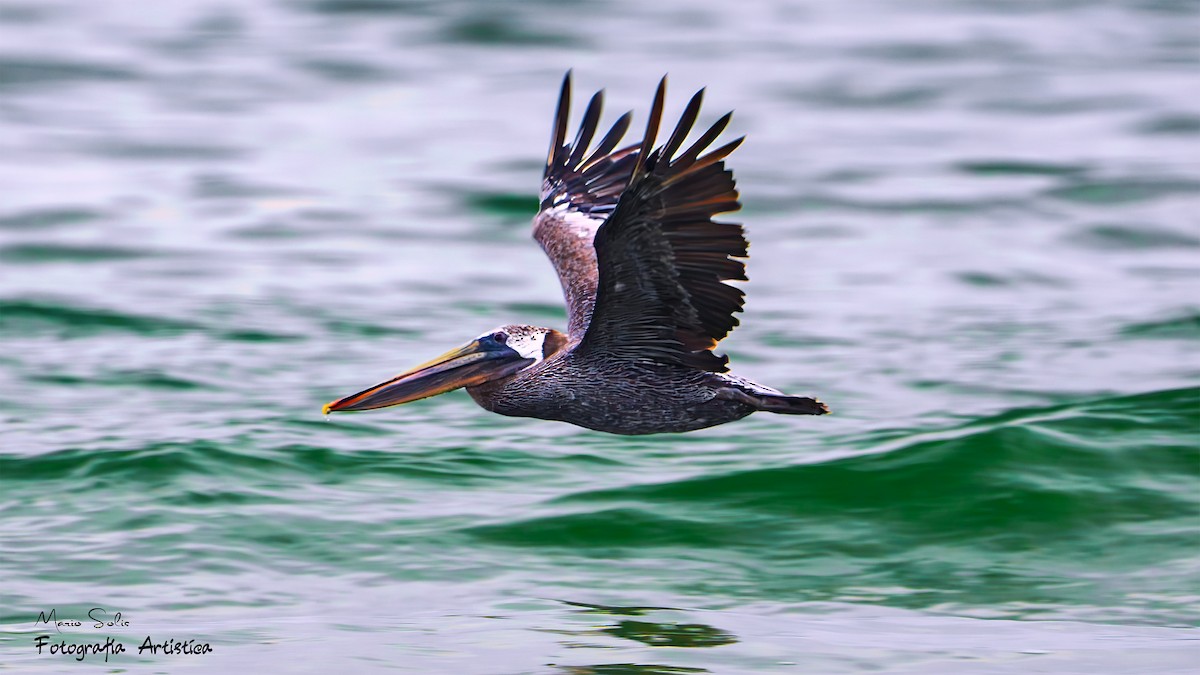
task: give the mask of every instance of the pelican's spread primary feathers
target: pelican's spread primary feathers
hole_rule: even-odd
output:
[[[568,306],[568,332],[525,325],[506,325],[482,335],[465,345],[380,384],[324,406],[326,412],[365,410],[401,404],[463,387],[484,408],[505,415],[557,420],[611,433],[634,434],[689,431],[733,421],[760,410],[788,414],[825,414],[829,409],[813,398],[789,396],[727,372],[728,359],[711,351],[739,322],[733,315],[743,309],[743,292],[725,281],[746,279],[743,262],[748,246],[741,225],[712,221],[715,215],[740,209],[734,178],[722,160],[740,145],[742,137],[709,151],[732,117],[727,113],[685,149],[685,140],[698,116],[703,90],[694,94],[664,145],[655,146],[663,112],[666,78],[658,87],[642,141],[617,149],[630,123],[630,113],[623,114],[593,148],[604,92],[592,96],[574,140],[567,142],[571,85],[569,72],[563,83],[533,233],[557,271]]]

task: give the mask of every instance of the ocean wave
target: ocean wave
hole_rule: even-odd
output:
[[[988,541],[1000,547],[1033,547],[1041,541],[1091,532],[1097,528],[1130,527],[1162,521],[1164,533],[1172,528],[1167,523],[1194,511],[1200,500],[1193,489],[1200,449],[1182,441],[1195,427],[1200,387],[1125,396],[1102,397],[1069,404],[1016,409],[948,429],[912,431],[845,443],[851,452],[823,461],[699,475],[664,482],[576,492],[547,503],[552,515],[470,529],[470,533],[498,543],[606,547],[691,542],[700,546],[745,545],[748,540],[767,543],[777,535],[750,524],[788,522],[794,537],[845,543],[849,531],[909,536],[922,541]],[[1152,537],[1157,530],[1149,526],[1142,534]]]
[[[123,332],[143,335],[168,334],[198,330],[202,327],[193,322],[134,314],[107,309],[80,306],[48,299],[13,299],[0,299],[0,333],[8,335],[48,332],[56,332],[65,337],[92,334],[100,332]]]

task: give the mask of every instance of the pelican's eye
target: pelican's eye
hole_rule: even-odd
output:
[[[505,332],[501,331],[497,331],[490,336],[494,341],[500,344],[506,344],[509,336]]]

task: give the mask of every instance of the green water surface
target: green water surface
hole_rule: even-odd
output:
[[[162,672],[562,674],[799,673],[1190,673],[1200,662],[1200,115],[1197,5],[1184,2],[993,2],[972,0],[702,3],[425,2],[418,0],[124,1],[0,0],[0,672]],[[565,326],[558,281],[528,232],[560,77],[573,66],[581,93],[608,88],[607,120],[630,108],[640,129],[657,78],[670,72],[669,117],[701,86],[709,87],[701,124],[737,108],[730,134],[749,137],[733,158],[752,249],[744,324],[722,345],[738,373],[786,391],[821,397],[836,414],[819,418],[762,415],[697,433],[630,438],[483,412],[462,391],[386,411],[321,419],[321,403],[358,390],[506,322]],[[45,633],[71,645],[115,638],[128,652],[110,657],[39,654],[34,640]],[[137,653],[145,637],[210,644],[202,656]],[[93,628],[86,614],[98,606],[130,623]],[[49,610],[82,626],[37,623]]]

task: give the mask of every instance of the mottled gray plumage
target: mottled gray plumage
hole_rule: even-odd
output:
[[[757,409],[746,402],[718,396],[723,387],[716,374],[691,368],[649,361],[640,363],[617,359],[599,359],[581,356],[572,350],[564,350],[558,357],[522,371],[509,379],[469,388],[469,393],[483,408],[504,415],[562,421],[600,431],[621,434],[640,434],[689,431],[741,419]]]

